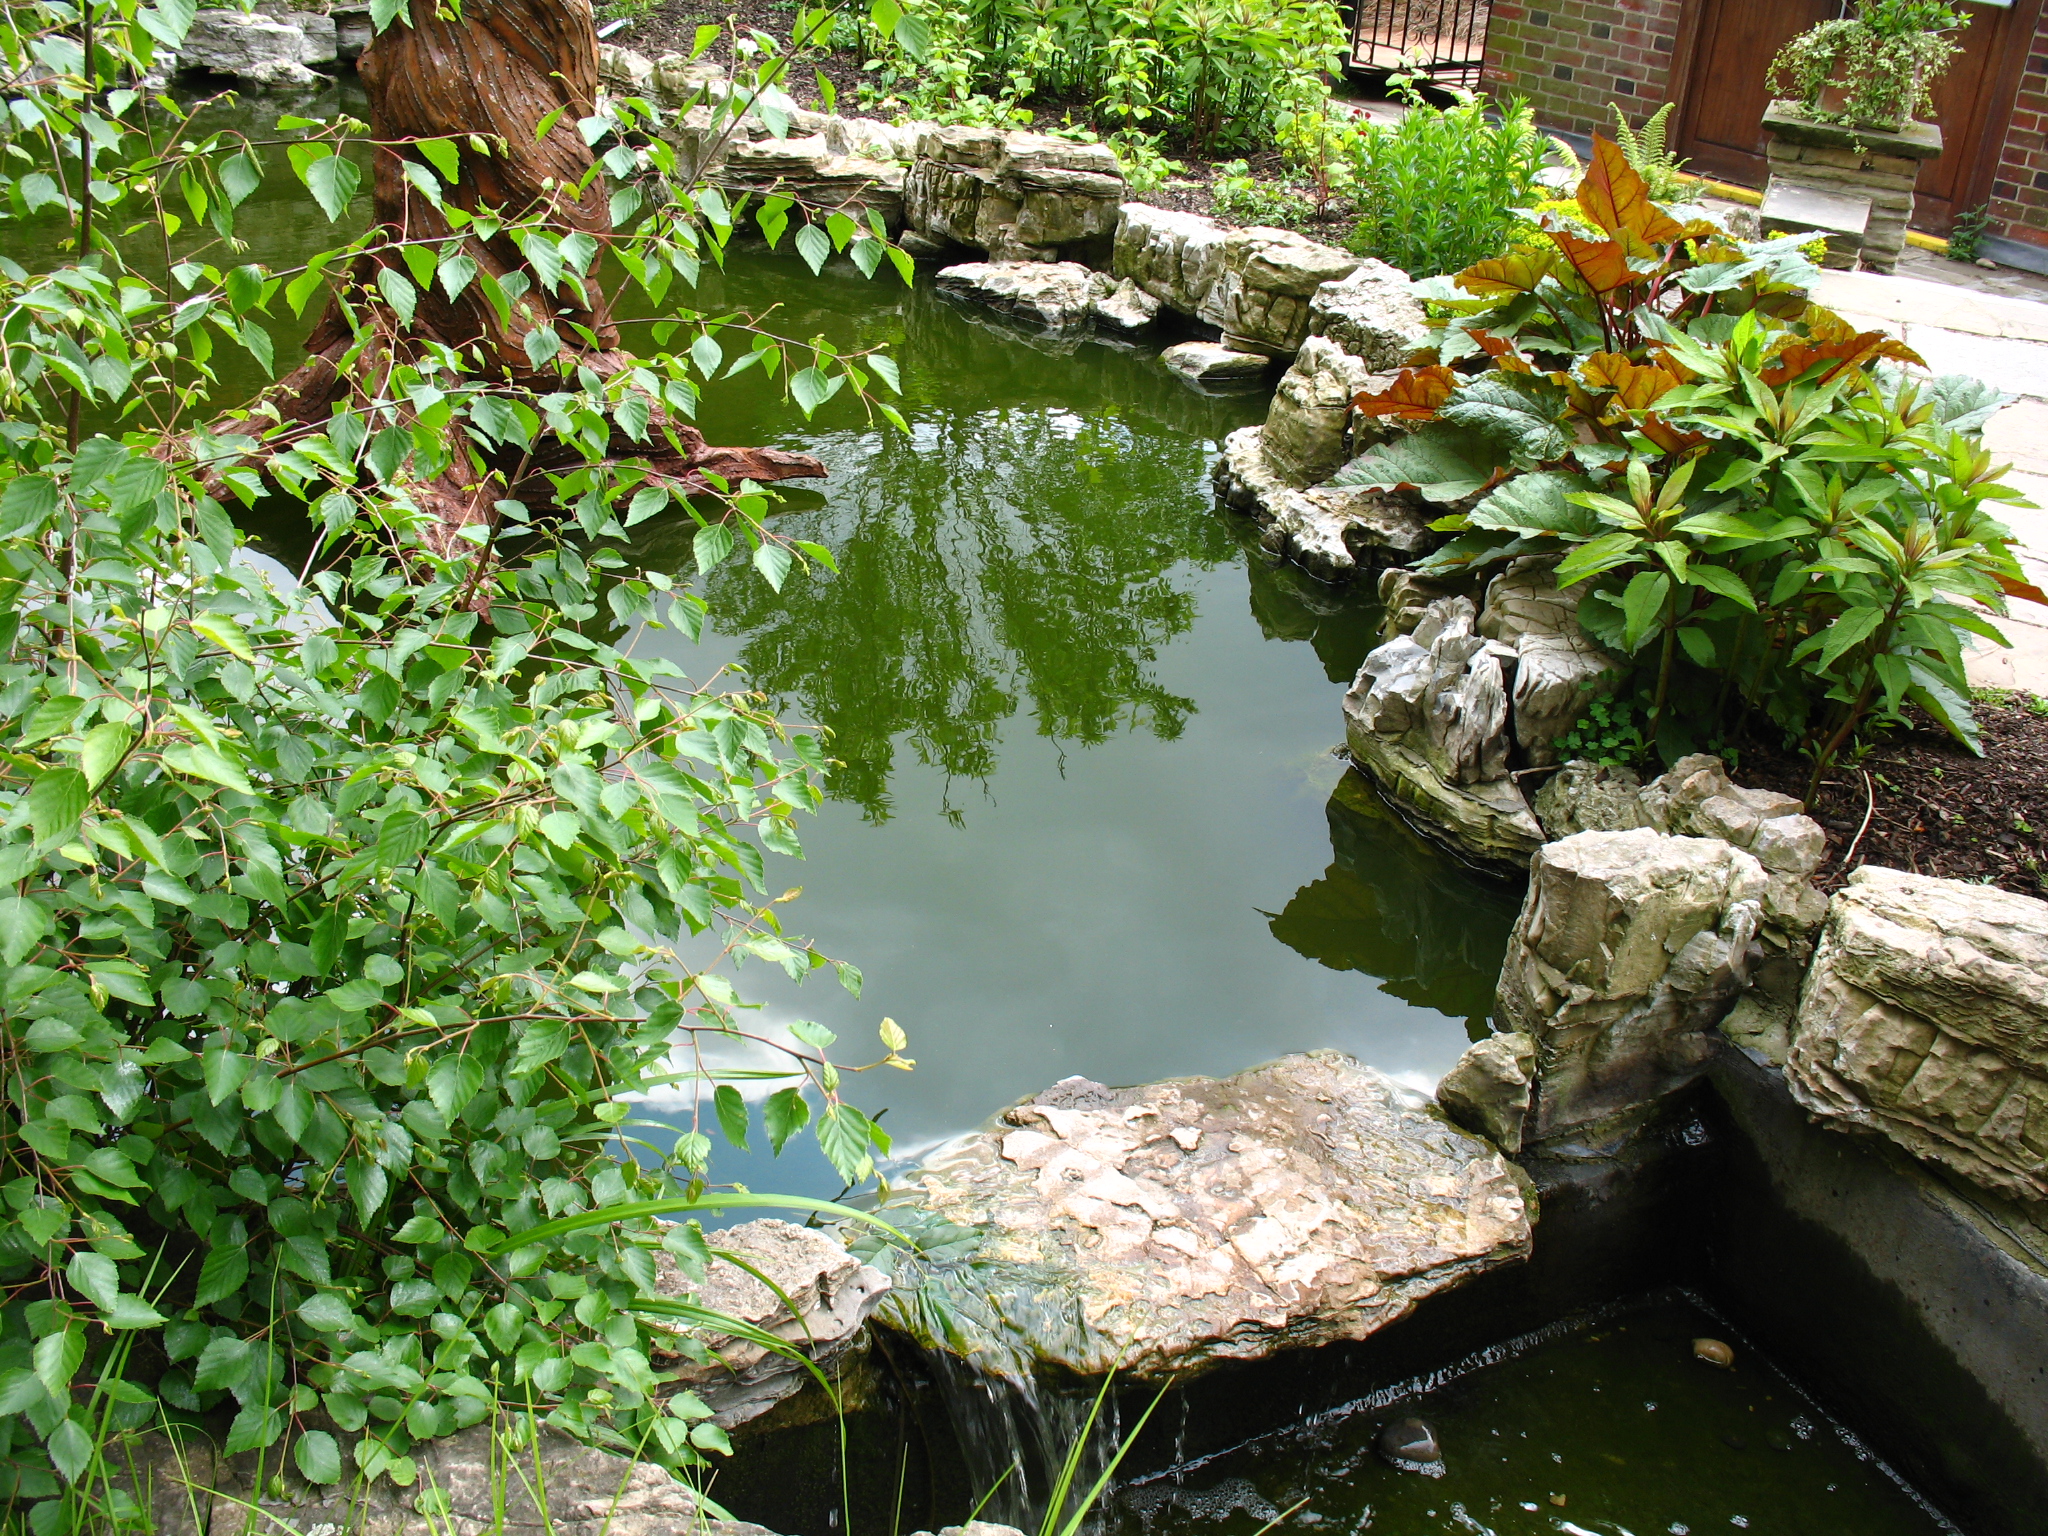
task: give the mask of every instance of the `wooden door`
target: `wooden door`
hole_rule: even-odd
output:
[[[1841,0],[1693,0],[1687,12],[1674,74],[1683,82],[1673,142],[1697,174],[1759,188],[1767,176],[1761,120],[1770,96],[1764,83],[1770,61],[1784,42],[1808,27],[1845,10]],[[1945,233],[1956,214],[1987,200],[2022,68],[2042,10],[2042,0],[2014,0],[2010,6],[1963,0],[1971,23],[1959,38],[1963,48],[1935,94],[1936,115],[1944,131],[1945,153],[1925,166],[1919,179],[1914,224],[1924,229]]]

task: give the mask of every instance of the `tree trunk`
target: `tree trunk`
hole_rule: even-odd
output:
[[[433,0],[411,0],[411,25],[393,24],[364,54],[358,66],[369,97],[375,224],[395,239],[446,241],[455,228],[406,175],[407,159],[440,182],[428,159],[404,141],[452,138],[459,150],[459,180],[442,188],[444,207],[493,211],[509,221],[539,215],[557,236],[582,231],[604,246],[613,237],[608,188],[602,176],[575,195],[595,161],[577,125],[594,113],[599,80],[590,0],[465,0],[460,19],[440,19]],[[535,368],[525,342],[535,329],[554,328],[565,355],[607,377],[627,366],[600,282],[603,255],[590,264],[586,297],[548,292],[508,235],[464,239],[463,253],[494,279],[521,272],[531,283],[504,320],[475,280],[451,303],[437,285],[421,290],[411,325],[400,324],[377,293],[377,268],[406,269],[396,250],[362,257],[345,280],[355,291],[348,307],[337,297],[307,341],[309,359],[270,395],[287,420],[317,432],[338,405],[354,393],[373,394],[393,365],[413,359],[431,342],[479,350],[489,376],[539,394],[561,387],[555,367]],[[707,472],[730,483],[823,476],[817,459],[776,450],[708,447],[694,428],[668,420],[658,403],[646,442],[614,437],[613,454],[648,461],[657,481],[686,492],[712,490]],[[491,520],[494,500],[546,491],[541,471],[581,460],[567,448],[551,463],[544,451],[520,466],[492,465],[480,475],[459,443],[448,471],[416,495],[440,524],[443,545],[459,526]],[[366,339],[352,326],[349,309],[375,332]],[[547,134],[536,140],[536,128],[558,113]]]

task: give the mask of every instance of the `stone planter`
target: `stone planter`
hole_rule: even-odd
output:
[[[1895,131],[1818,122],[1790,102],[1774,102],[1763,119],[1771,177],[1763,211],[1765,233],[1813,229],[1827,234],[1829,252],[1825,265],[1893,271],[1901,254],[1913,209],[1914,186],[1922,163],[1941,154],[1944,141],[1938,126],[1912,122]]]

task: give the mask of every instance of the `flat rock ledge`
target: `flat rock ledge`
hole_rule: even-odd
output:
[[[2028,1207],[2038,1222],[2048,1213],[2048,903],[1993,888],[1866,865],[1834,896],[1801,1001],[1786,1077],[1802,1106],[1836,1128],[1876,1132],[1915,1155]]]
[[[876,1316],[934,1350],[958,1354],[986,1371],[1017,1376],[1047,1366],[1092,1376],[1115,1370],[1140,1377],[1184,1373],[1222,1360],[1263,1358],[1282,1349],[1364,1338],[1404,1316],[1426,1297],[1529,1254],[1533,1210],[1519,1173],[1488,1144],[1453,1127],[1433,1105],[1339,1051],[1294,1055],[1225,1079],[1186,1078],[1122,1090],[1072,1078],[1003,1113],[989,1128],[945,1149],[904,1185],[885,1213],[967,1234],[964,1256],[898,1281]]]

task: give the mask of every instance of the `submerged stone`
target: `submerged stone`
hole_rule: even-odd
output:
[[[1375,1440],[1375,1450],[1388,1463],[1402,1470],[1420,1472],[1427,1475],[1442,1476],[1445,1470],[1441,1450],[1432,1428],[1421,1419],[1407,1418],[1390,1423],[1381,1430]]]
[[[1285,1058],[1226,1079],[1181,1079],[1103,1094],[1095,1084],[1021,1104],[931,1159],[881,1214],[927,1233],[949,1233],[954,1257],[899,1276],[876,1317],[932,1349],[963,1356],[985,1370],[1019,1376],[1048,1365],[1087,1375],[1151,1376],[1371,1334],[1404,1316],[1423,1298],[1529,1253],[1531,1212],[1517,1174],[1491,1146],[1451,1126],[1433,1106],[1341,1052],[1323,1051]]]
[[[1693,1341],[1693,1354],[1698,1360],[1723,1368],[1732,1368],[1734,1361],[1734,1350],[1725,1342],[1717,1339],[1701,1337]]]

